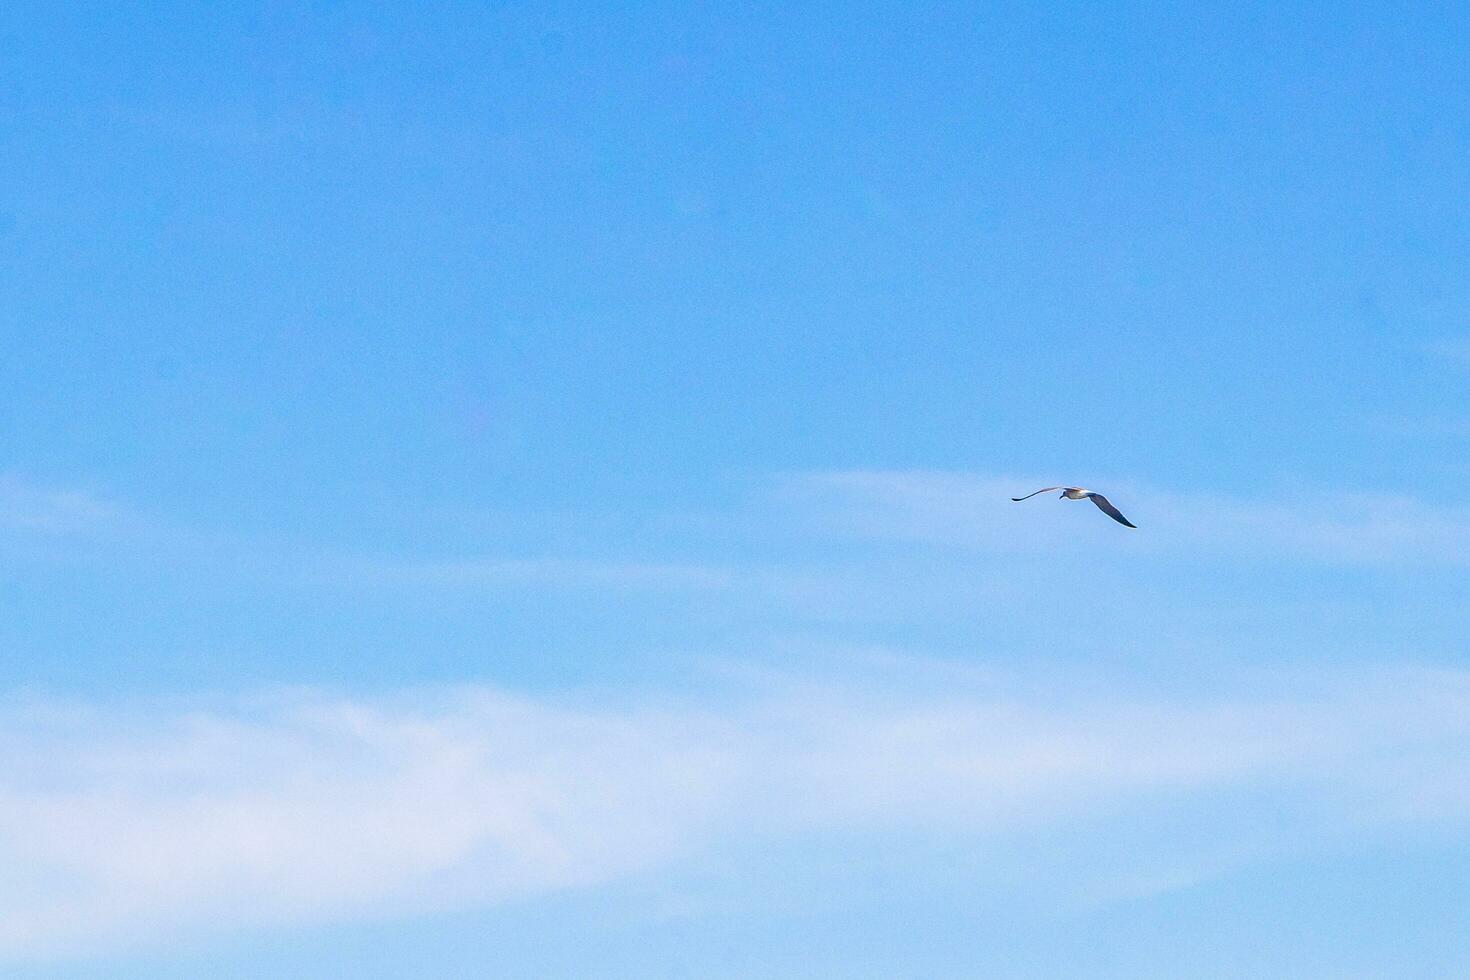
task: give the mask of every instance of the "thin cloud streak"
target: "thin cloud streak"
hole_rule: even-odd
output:
[[[627,541],[601,540],[591,554],[493,554],[488,547],[455,555],[364,554],[275,542],[224,532],[202,532],[139,516],[131,510],[81,491],[43,488],[0,474],[0,532],[10,544],[46,542],[46,557],[97,563],[291,584],[308,589],[496,591],[511,589],[745,593],[778,599],[831,590],[835,570],[826,551],[791,552],[791,542],[883,542],[1049,560],[1075,552],[1152,557],[1283,559],[1349,566],[1470,565],[1470,507],[1433,504],[1408,495],[1350,493],[1331,488],[1268,501],[1162,491],[1111,481],[1106,486],[1143,523],[1140,532],[1123,533],[1087,509],[1044,499],[1013,505],[1008,497],[1047,481],[1045,477],[998,477],[966,472],[909,470],[816,472],[776,478],[771,493],[709,518],[762,556],[752,560],[711,563],[688,558],[697,543],[666,536],[671,561],[640,540],[632,558]],[[33,550],[12,549],[11,559],[33,557]]]
[[[1300,812],[1301,836],[1271,841],[1268,849],[1302,848],[1334,835],[1470,820],[1470,766],[1459,749],[1470,732],[1470,674],[1408,671],[1318,673],[1207,697],[1149,695],[1116,683],[1087,693],[1052,684],[1043,671],[1009,684],[988,671],[965,682],[952,673],[915,685],[922,662],[894,661],[891,680],[774,679],[737,697],[673,702],[640,690],[581,700],[519,697],[486,687],[409,693],[372,700],[308,692],[238,703],[93,706],[14,701],[0,710],[0,956],[13,960],[104,952],[193,933],[411,914],[613,883],[634,874],[676,870],[688,856],[814,832],[949,835],[984,843],[1000,834],[1045,830],[1095,834],[1106,851],[1108,819],[1136,821],[1162,808],[1193,826],[1252,804]],[[1180,859],[1189,867],[1217,862],[1220,840]],[[1129,868],[1122,891],[1138,876],[1166,881],[1180,871]]]
[[[36,558],[170,571],[187,568],[190,574],[294,584],[306,588],[440,589],[472,592],[521,588],[556,590],[596,589],[659,592],[706,591],[730,588],[737,576],[722,566],[690,562],[558,556],[508,557],[485,554],[450,558],[358,554],[322,548],[298,547],[244,535],[179,526],[163,519],[147,519],[129,508],[81,490],[38,486],[13,475],[0,474],[0,545],[46,543],[44,552],[31,547],[0,550],[0,557],[23,561]]]
[[[47,534],[62,534],[98,527],[117,517],[119,512],[116,506],[84,491],[38,486],[13,474],[0,474],[0,528],[12,532]]]
[[[1433,505],[1408,495],[1354,493],[1331,487],[1299,491],[1291,501],[1259,501],[1204,494],[1179,494],[1119,485],[1116,495],[1136,511],[1144,533],[1126,536],[1104,524],[1024,511],[1006,498],[1038,482],[1036,477],[1005,479],[960,472],[930,471],[850,471],[802,475],[786,481],[781,498],[813,515],[812,519],[834,533],[1028,556],[1095,543],[1111,534],[1110,547],[1128,553],[1173,553],[1218,557],[1287,558],[1358,566],[1423,562],[1450,565],[1470,565],[1470,507]]]

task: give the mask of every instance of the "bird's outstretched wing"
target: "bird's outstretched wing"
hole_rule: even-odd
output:
[[[1136,528],[1136,526],[1126,519],[1122,513],[1103,495],[1095,492],[1090,492],[1086,495],[1093,501],[1100,510],[1118,522],[1130,528]]]
[[[1054,490],[1063,489],[1059,486],[1054,486],[1040,489],[1022,497],[1011,498],[1015,503],[1029,498],[1038,494]]]

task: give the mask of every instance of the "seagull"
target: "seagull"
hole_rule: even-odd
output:
[[[1010,499],[1016,502],[1022,501],[1038,494],[1059,489],[1063,491],[1059,499],[1068,499],[1073,500],[1090,499],[1101,510],[1116,521],[1130,528],[1136,528],[1106,497],[1099,493],[1076,487],[1068,487],[1054,486],[1038,490],[1024,496]]]

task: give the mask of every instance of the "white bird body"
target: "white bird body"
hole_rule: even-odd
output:
[[[1105,496],[1097,492],[1078,487],[1070,487],[1052,486],[1035,491],[1022,497],[1012,498],[1016,503],[1038,494],[1054,490],[1062,490],[1061,499],[1079,500],[1086,499],[1091,499],[1099,509],[1119,523],[1131,528],[1136,528]]]

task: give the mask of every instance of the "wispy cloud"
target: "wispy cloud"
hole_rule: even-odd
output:
[[[362,700],[306,692],[248,703],[136,704],[108,708],[11,701],[0,715],[0,955],[15,958],[70,955],[204,931],[411,913],[597,885],[637,872],[676,868],[690,854],[800,834],[914,830],[978,838],[1035,827],[1105,834],[1108,816],[1131,820],[1162,807],[1191,823],[1240,801],[1303,812],[1301,836],[1269,845],[1288,849],[1334,833],[1470,818],[1470,767],[1459,748],[1470,733],[1470,675],[1412,672],[1300,675],[1209,697],[1153,695],[1117,684],[1085,692],[1052,683],[1043,672],[1013,679],[954,673],[915,684],[922,663],[892,662],[894,684],[777,677],[736,697],[675,702],[646,691],[605,692],[598,699],[530,698],[478,687]],[[1119,894],[1198,873],[1139,864],[1115,883]],[[1218,839],[1195,857],[1218,861]]]
[[[189,575],[253,579],[313,588],[385,589],[420,588],[466,591],[524,588],[552,590],[596,589],[632,592],[703,591],[730,587],[734,577],[730,569],[709,563],[559,555],[516,557],[483,553],[453,556],[353,552],[268,539],[224,530],[184,526],[161,516],[145,518],[135,509],[82,490],[42,486],[13,475],[0,474],[0,543],[46,541],[44,551],[33,547],[10,553],[13,558],[67,559],[140,569],[187,570]]]
[[[51,534],[67,533],[96,527],[118,516],[118,507],[84,491],[37,486],[12,474],[0,474],[0,528],[12,531]]]
[[[1014,505],[1007,498],[1046,482],[1043,478],[998,476],[965,472],[908,470],[818,472],[777,478],[772,492],[705,515],[695,531],[673,523],[655,540],[591,534],[574,540],[572,552],[538,554],[523,541],[513,554],[497,554],[492,539],[476,545],[450,541],[419,553],[355,551],[175,526],[163,517],[140,519],[133,510],[75,490],[41,489],[12,477],[0,477],[0,527],[9,542],[26,542],[5,557],[75,560],[151,574],[272,583],[314,592],[475,594],[537,591],[631,595],[719,594],[736,607],[819,615],[910,614],[915,607],[970,606],[981,592],[1001,601],[1039,574],[1051,576],[1057,560],[1096,562],[1128,559],[1131,571],[1158,567],[1152,558],[1206,565],[1223,560],[1281,561],[1401,570],[1470,565],[1470,507],[1430,502],[1411,495],[1352,493],[1335,488],[1305,489],[1279,499],[1248,499],[1204,492],[1179,492],[1110,480],[1106,488],[1141,527],[1125,532],[1087,506],[1042,499]],[[937,552],[986,554],[1025,561],[962,566],[933,560]],[[844,552],[839,546],[891,545],[885,554]]]
[[[914,543],[1020,554],[1054,553],[1059,549],[1087,547],[1110,535],[1109,549],[1126,553],[1172,553],[1205,556],[1284,557],[1317,562],[1363,564],[1426,562],[1450,565],[1470,564],[1470,507],[1434,505],[1407,494],[1355,493],[1334,487],[1304,488],[1288,500],[1243,499],[1208,493],[1181,493],[1109,483],[1108,491],[1143,528],[1126,536],[1085,508],[1081,520],[1038,515],[1010,503],[1009,497],[1043,484],[1035,478],[1001,479],[980,474],[934,471],[855,471],[812,474],[789,479],[783,496],[834,530]]]

